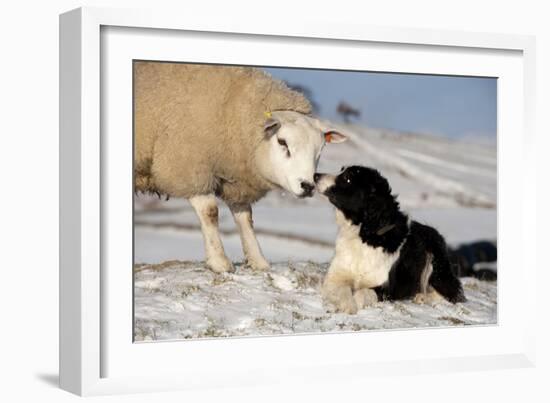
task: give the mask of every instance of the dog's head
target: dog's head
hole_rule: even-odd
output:
[[[382,226],[392,222],[393,218],[399,213],[399,206],[392,193],[387,180],[375,169],[359,166],[343,167],[338,175],[315,173],[314,178],[318,192],[326,196],[333,205],[344,214],[346,218],[356,225],[361,224],[374,230],[378,229]]]

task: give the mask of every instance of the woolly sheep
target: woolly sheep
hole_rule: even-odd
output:
[[[322,148],[327,141],[338,142],[345,141],[346,137],[311,115],[311,104],[301,93],[292,90],[263,71],[255,68],[155,62],[134,62],[135,161],[134,170],[136,192],[150,192],[188,199],[199,217],[204,238],[207,266],[216,272],[233,271],[233,266],[225,255],[218,231],[218,214],[216,195],[229,206],[239,230],[247,264],[255,269],[266,269],[270,266],[263,256],[255,236],[252,224],[251,205],[273,188],[284,188],[299,198],[310,196],[313,190],[313,176]]]

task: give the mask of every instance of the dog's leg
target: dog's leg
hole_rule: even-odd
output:
[[[215,195],[203,195],[195,196],[189,199],[190,204],[192,205],[199,218],[203,235],[206,255],[206,265],[216,272],[233,272],[234,268],[230,260],[226,257],[219,233],[218,228],[218,208],[216,202]]]
[[[247,265],[256,270],[269,270],[270,265],[264,257],[262,253],[254,232],[251,207],[250,205],[246,205],[242,206],[230,206],[234,219],[238,227],[242,245]]]
[[[356,290],[353,295],[358,309],[362,309],[366,307],[371,306],[378,302],[378,297],[376,293],[373,289],[367,288],[361,288],[363,289]]]
[[[433,287],[429,285],[429,281],[432,275],[433,271],[433,254],[428,253],[426,257],[426,261],[420,277],[420,292],[415,295],[413,302],[420,304],[427,304],[434,305],[444,299]]]
[[[349,280],[344,276],[342,276],[337,273],[331,273],[330,268],[322,287],[322,294],[325,299],[336,307],[337,311],[338,311],[350,314],[356,314],[358,307],[352,293],[352,289]]]
[[[433,287],[429,286],[426,292],[422,292],[415,295],[413,302],[420,304],[424,304],[435,305],[445,300]]]
[[[425,227],[424,234],[427,249],[430,253],[432,257],[432,265],[433,271],[428,281],[430,286],[434,288],[439,294],[452,303],[465,302],[466,300],[461,282],[453,271],[451,265],[446,243],[443,237],[433,227]]]

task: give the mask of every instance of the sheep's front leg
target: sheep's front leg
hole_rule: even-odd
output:
[[[262,253],[254,232],[253,225],[252,213],[250,205],[242,205],[240,206],[230,206],[234,219],[238,227],[242,245],[247,265],[256,270],[269,270],[270,265],[264,257]]]
[[[234,268],[230,260],[226,257],[219,233],[218,226],[218,209],[215,197],[214,195],[199,195],[189,199],[190,204],[192,205],[198,216],[200,221],[205,246],[206,258],[206,265],[212,270],[216,272],[233,272]]]

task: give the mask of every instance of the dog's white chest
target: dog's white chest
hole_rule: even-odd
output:
[[[337,219],[340,225],[340,231],[336,241],[335,256],[328,271],[338,271],[353,283],[354,288],[371,288],[379,286],[385,283],[388,279],[389,273],[393,265],[399,257],[400,247],[395,253],[387,253],[380,247],[375,248],[363,243],[359,235],[359,227],[352,225],[346,219],[344,223],[337,213]]]

